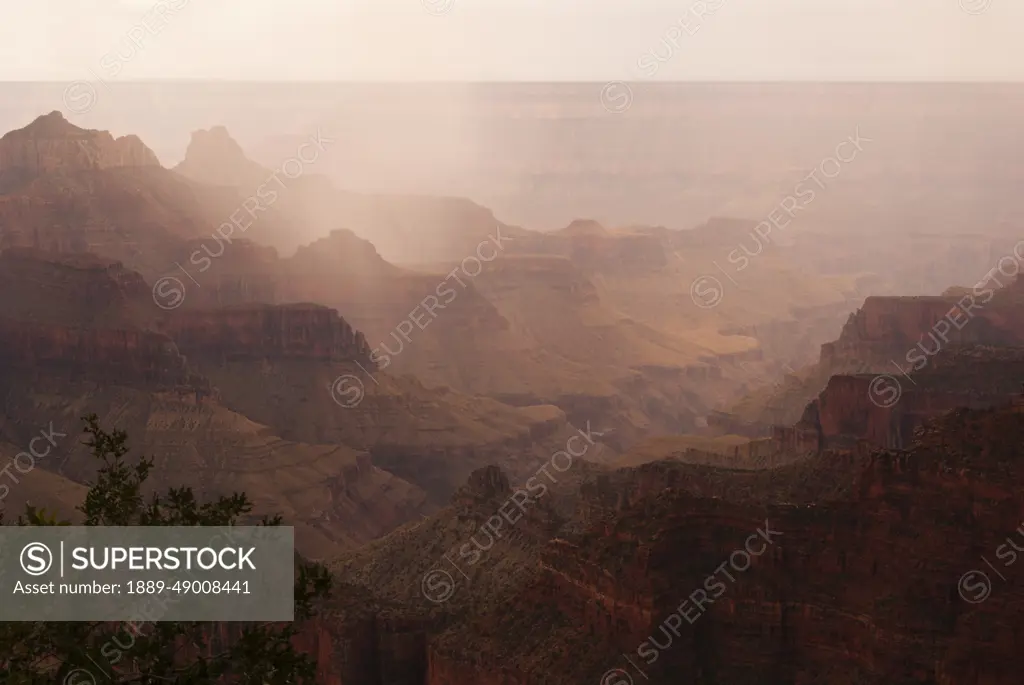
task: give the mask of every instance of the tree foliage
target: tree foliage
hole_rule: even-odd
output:
[[[294,590],[296,622],[255,624],[188,622],[157,622],[140,625],[93,622],[32,622],[0,624],[0,682],[15,685],[122,685],[208,685],[216,683],[255,685],[289,685],[314,682],[316,663],[310,656],[297,652],[291,643],[301,622],[313,617],[330,591],[330,575],[323,566],[298,561]],[[243,492],[205,502],[198,501],[191,488],[170,488],[163,494],[144,495],[144,487],[154,460],[142,458],[134,464],[127,461],[127,435],[122,430],[102,431],[95,414],[83,418],[88,439],[85,444],[102,465],[80,508],[86,526],[234,526],[252,510],[252,504]],[[71,525],[44,511],[29,507],[16,524],[32,526]],[[259,525],[280,525],[281,517],[263,518]]]

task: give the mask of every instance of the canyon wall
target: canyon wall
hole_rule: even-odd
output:
[[[159,161],[137,136],[132,135],[115,138],[105,131],[80,129],[66,121],[60,112],[55,111],[38,118],[25,128],[9,132],[0,139],[0,177],[16,172],[28,177],[55,171],[91,170],[121,167],[158,166]]]
[[[162,387],[196,383],[172,338],[147,328],[144,314],[155,315],[148,285],[138,273],[124,268],[122,264],[87,254],[56,255],[31,248],[8,248],[0,256],[0,286],[7,294],[0,306],[0,364],[13,372],[55,373],[61,377],[104,379],[111,383],[152,384]]]
[[[1024,603],[1024,577],[1012,565],[1018,556],[1002,553],[1024,514],[1023,473],[1011,450],[1024,436],[1020,405],[994,411],[998,425],[972,428],[971,412],[958,412],[929,444],[908,451],[878,452],[864,464],[850,498],[786,503],[749,493],[745,500],[727,500],[685,493],[687,479],[661,474],[661,484],[651,483],[653,469],[638,469],[637,480],[614,486],[598,483],[583,493],[591,523],[584,533],[550,540],[539,562],[540,575],[511,602],[518,616],[501,619],[494,615],[473,625],[481,634],[459,654],[431,646],[427,683],[431,685],[576,682],[731,683],[766,685],[825,683],[832,685],[1009,685],[1020,680],[1014,663],[1024,641],[1018,610]],[[987,587],[999,600],[978,601],[961,579],[973,568],[987,569],[982,558],[1001,560]],[[528,638],[512,631],[513,625],[536,627]],[[835,463],[835,478],[849,478],[841,459]],[[800,475],[781,471],[776,480]]]
[[[355,361],[367,366],[373,366],[368,345],[363,334],[355,330],[331,308],[312,304],[276,305],[256,304],[227,307],[211,310],[191,310],[175,313],[162,324],[162,328],[178,345],[186,355],[194,354],[207,358],[230,360],[275,359],[303,359],[327,361]]]
[[[918,358],[929,358],[945,347],[977,344],[1010,346],[1024,344],[1024,320],[1018,315],[1020,308],[1016,296],[1022,286],[1015,283],[1002,291],[980,290],[974,293],[936,297],[868,297],[861,308],[850,316],[836,341],[822,346],[820,364],[828,368],[850,368],[851,364],[888,364],[894,361],[908,371]]]
[[[767,392],[747,398],[733,409],[737,415],[736,423],[790,425],[799,420],[804,408],[822,392],[843,392],[838,385],[829,390],[832,377],[839,375],[853,376],[871,374],[889,377],[902,386],[901,391],[913,392],[923,376],[927,378],[936,367],[945,366],[946,380],[928,385],[933,389],[972,388],[981,380],[977,391],[983,393],[1000,374],[996,369],[985,370],[981,379],[965,376],[954,382],[948,374],[957,372],[942,359],[972,348],[1011,349],[1024,347],[1024,281],[1018,280],[998,286],[982,283],[970,290],[953,288],[942,296],[912,297],[868,297],[857,311],[850,315],[836,340],[822,345],[818,363],[786,379]],[[893,444],[881,439],[875,443],[878,447]],[[971,368],[977,368],[977,360],[967,360]],[[943,400],[937,400],[937,406],[947,406]],[[887,428],[872,436],[889,433]],[[913,400],[923,406],[924,399]],[[900,409],[904,415],[913,412]]]
[[[101,379],[107,382],[155,384],[163,386],[186,385],[192,382],[184,359],[171,339],[158,333],[135,330],[89,329],[16,321],[0,318],[0,367],[23,370],[37,367],[47,373],[55,372],[79,377]]]

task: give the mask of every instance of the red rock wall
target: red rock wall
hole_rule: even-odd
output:
[[[217,359],[297,358],[330,361],[358,361],[365,366],[371,365],[370,351],[362,334],[354,329],[331,308],[311,305],[256,305],[176,312],[162,325],[162,329],[173,338],[185,354]]]
[[[955,305],[956,298],[926,297],[867,297],[863,306],[851,319],[841,337],[852,336],[861,340],[917,340],[920,334],[928,330],[940,319],[945,317]],[[975,310],[976,315],[984,310]]]
[[[20,170],[32,175],[60,170],[98,169],[129,166],[159,166],[159,161],[137,136],[131,135],[115,139],[108,132],[80,129],[68,123],[58,111],[38,118],[26,128],[11,132],[0,138],[0,172]]]
[[[0,319],[0,366],[20,371],[39,366],[60,369],[65,373],[78,377],[96,377],[108,382],[140,382],[167,385],[183,385],[188,383],[190,378],[184,359],[172,341],[164,335],[145,331],[73,328],[55,325],[22,322]]]
[[[819,443],[822,449],[847,447],[860,439],[875,447],[905,447],[912,440],[915,429],[928,420],[946,413],[958,407],[988,407],[1008,401],[1009,397],[996,394],[989,395],[970,391],[946,391],[915,386],[913,380],[895,375],[879,384],[878,377],[869,375],[851,376],[840,375],[832,377],[805,419],[792,430],[797,436],[796,441],[810,444],[813,429],[817,428]],[[886,392],[886,388],[895,388],[892,378],[899,382],[899,396]],[[884,406],[893,400],[892,406]]]
[[[924,349],[917,354],[933,352],[936,348],[962,344],[1017,345],[1024,344],[1024,317],[1020,316],[1021,307],[1009,298],[1010,290],[998,292],[992,297],[979,288],[977,296],[943,297],[868,297],[858,311],[851,315],[837,340],[822,346],[820,362],[828,369],[852,368],[849,364],[890,364],[892,360],[907,370],[911,366],[906,357],[920,341]],[[947,325],[935,326],[944,318]]]
[[[677,499],[671,515],[658,518],[659,535],[630,541],[621,531],[630,527],[626,513],[619,511],[604,528],[595,528],[585,549],[552,542],[544,560],[545,581],[530,592],[541,603],[555,603],[567,624],[590,636],[591,649],[608,657],[604,670],[618,667],[630,672],[635,683],[643,680],[619,655],[628,653],[654,683],[697,682],[757,683],[767,685],[826,683],[849,685],[1009,685],[1020,681],[1015,662],[1024,642],[1018,610],[1024,605],[1024,575],[1011,568],[1004,583],[994,576],[1000,598],[976,606],[958,597],[958,579],[986,554],[990,559],[1002,536],[1019,526],[1024,505],[1019,487],[932,469],[911,459],[900,461],[882,457],[865,472],[861,501],[817,506],[743,506],[697,499]],[[650,664],[639,658],[636,649],[652,635],[665,643],[661,622],[766,521],[783,535],[731,582],[719,573],[727,589],[693,624],[683,620],[679,635]],[[488,668],[453,679],[445,665],[431,662],[429,685],[490,683]]]

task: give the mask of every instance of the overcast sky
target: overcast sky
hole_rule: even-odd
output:
[[[1024,0],[680,0],[253,0],[14,0],[4,3],[0,35],[0,80],[76,80],[96,76],[130,80],[157,78],[275,80],[607,80],[612,79],[717,80],[1024,81],[1024,47],[1020,41],[1024,17]],[[162,20],[157,17],[156,4],[166,5]],[[718,9],[700,18],[701,7]]]

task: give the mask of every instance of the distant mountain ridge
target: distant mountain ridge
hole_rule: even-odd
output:
[[[115,138],[105,131],[81,129],[67,121],[58,110],[39,117],[23,128],[6,133],[0,140],[0,190],[44,173],[131,167],[160,166],[157,157],[137,136],[132,135]]]

